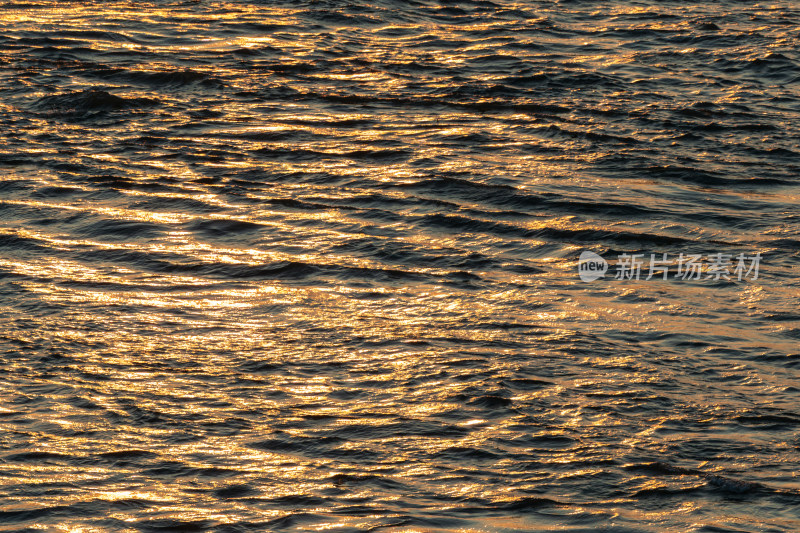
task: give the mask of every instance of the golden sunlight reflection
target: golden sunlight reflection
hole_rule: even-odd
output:
[[[0,454],[3,527],[21,531],[344,531],[426,532],[479,531],[800,531],[797,513],[798,298],[797,71],[795,7],[784,0],[761,5],[687,3],[678,10],[653,3],[503,2],[274,2],[60,3],[10,1],[0,9],[0,121]],[[673,260],[663,276],[646,276],[646,263],[660,255],[700,254],[704,277],[678,278]],[[736,279],[735,257],[759,253],[759,275]],[[646,258],[641,275],[618,275],[631,253]]]

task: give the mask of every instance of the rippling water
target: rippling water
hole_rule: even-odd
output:
[[[28,531],[434,531],[793,532],[800,530],[800,362],[798,170],[800,166],[800,9],[795,2],[726,2],[444,0],[60,2],[11,0],[0,4],[0,495],[0,527]],[[620,254],[763,254],[757,280],[661,279],[579,281],[576,260],[584,249],[612,259]]]

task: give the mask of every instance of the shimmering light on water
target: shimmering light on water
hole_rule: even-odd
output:
[[[0,526],[20,531],[697,531],[799,531],[797,472],[800,444],[798,272],[800,13],[794,3],[494,1],[447,2],[202,0],[189,2],[6,2],[0,6],[0,169]],[[580,282],[576,258],[587,248],[610,258],[621,253],[763,253],[760,278],[739,282],[661,280]]]

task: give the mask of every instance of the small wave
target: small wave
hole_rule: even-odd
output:
[[[123,97],[115,95],[103,90],[91,89],[83,91],[58,94],[43,97],[37,100],[31,107],[35,110],[48,116],[77,118],[93,116],[99,113],[136,109],[148,108],[159,104],[158,100],[147,98]]]

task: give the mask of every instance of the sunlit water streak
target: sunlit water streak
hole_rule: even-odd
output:
[[[394,2],[243,2],[8,2],[0,4],[0,169],[0,487],[2,528],[30,531],[254,531],[799,531],[800,330],[798,268],[800,12],[794,2]],[[612,258],[621,253],[756,253],[764,257],[757,281],[579,281],[575,261],[585,248]]]

